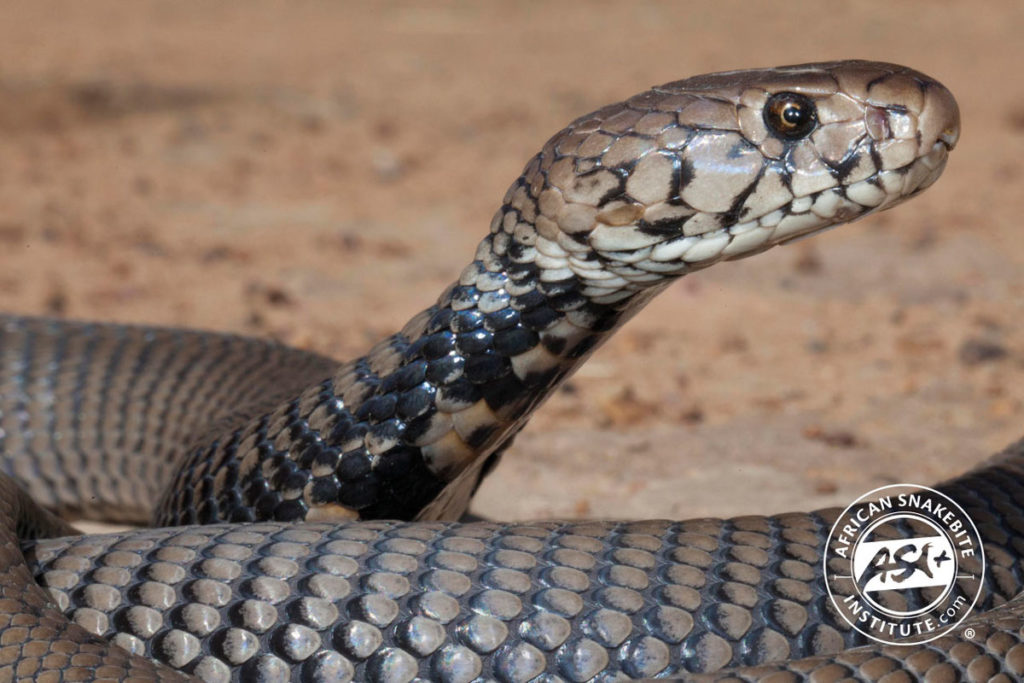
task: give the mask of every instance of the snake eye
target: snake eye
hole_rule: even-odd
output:
[[[781,92],[771,96],[766,103],[763,112],[764,121],[768,128],[777,135],[786,139],[797,139],[805,137],[811,133],[817,125],[816,111],[814,103],[807,97],[799,94],[788,92]]]

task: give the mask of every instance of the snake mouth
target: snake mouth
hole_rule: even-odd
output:
[[[949,153],[954,147],[959,136],[958,131],[954,131],[948,139],[944,134],[935,142],[927,153],[919,157],[902,169],[904,176],[904,183],[903,192],[890,202],[883,205],[887,207],[905,200],[919,193],[931,185],[941,176],[948,158]]]
[[[931,185],[940,177],[945,167],[949,152],[956,143],[958,132],[953,129],[948,137],[940,136],[927,153],[900,167],[876,172],[867,178],[845,186],[834,188],[796,198],[783,207],[752,222],[754,229],[771,230],[762,247],[744,251],[734,245],[723,250],[726,260],[736,260],[750,256],[773,246],[795,242],[826,232],[898,204],[918,194]],[[789,226],[782,226],[779,216],[806,216],[806,226],[796,222]],[[751,230],[748,224],[741,224],[725,231],[734,239],[739,235]]]
[[[947,151],[952,151],[958,142],[960,133],[958,128],[952,128],[945,131],[939,136],[939,142],[946,146]]]
[[[675,236],[631,253],[628,268],[640,272],[640,277],[629,275],[634,279],[645,282],[683,274],[705,268],[719,261],[743,259],[779,245],[810,237],[891,207],[921,192],[937,180],[944,169],[951,145],[956,143],[955,135],[935,141],[928,152],[902,166],[878,171],[858,181],[798,197],[763,215],[706,234],[687,236]],[[614,302],[626,295],[606,282],[594,282],[583,292],[599,303]]]

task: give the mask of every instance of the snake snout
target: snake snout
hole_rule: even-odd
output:
[[[929,80],[924,87],[924,100],[919,122],[919,127],[921,150],[926,151],[938,143],[943,144],[947,151],[953,149],[959,140],[960,132],[960,116],[958,104],[950,91],[940,83]]]
[[[915,81],[921,94],[916,99],[920,106],[916,133],[917,145],[917,159],[906,167],[901,197],[893,199],[895,204],[917,194],[933,184],[942,173],[949,153],[957,144],[960,134],[960,118],[958,104],[950,91],[940,83],[919,74]]]
[[[941,126],[937,139],[944,144],[948,150],[952,150],[958,142],[960,134],[960,125],[959,108],[956,101],[950,92],[942,86],[932,89],[933,93],[928,101],[930,106],[935,112]]]

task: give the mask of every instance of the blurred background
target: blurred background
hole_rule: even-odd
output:
[[[961,101],[964,132],[943,179],[914,202],[819,238],[688,277],[670,289],[612,340],[542,410],[479,493],[474,510],[492,518],[735,515],[847,503],[868,489],[894,482],[930,483],[964,470],[1024,433],[1024,40],[1024,5],[1017,1],[707,2],[146,2],[3,0],[0,14],[0,309],[23,313],[188,326],[267,336],[341,358],[354,357],[430,303],[467,262],[507,187],[546,138],[578,115],[663,82],[709,71],[853,57],[905,63],[943,81]]]

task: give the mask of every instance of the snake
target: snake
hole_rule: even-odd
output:
[[[963,626],[929,642],[899,646],[872,641],[839,616],[828,600],[822,559],[838,509],[733,519],[526,522],[460,521],[477,487],[536,408],[620,326],[676,279],[722,261],[741,259],[899,204],[936,182],[960,134],[959,105],[940,82],[908,67],[868,61],[841,61],[712,73],[665,84],[580,117],[550,139],[510,186],[471,262],[435,302],[355,361],[343,362],[267,340],[210,332],[5,315],[0,318],[0,681],[388,681],[600,681],[653,678],[794,681],[1015,680],[1024,672],[1024,442],[938,487],[976,522],[987,562],[976,606]],[[65,518],[107,518],[150,526],[117,533],[82,536]]]

